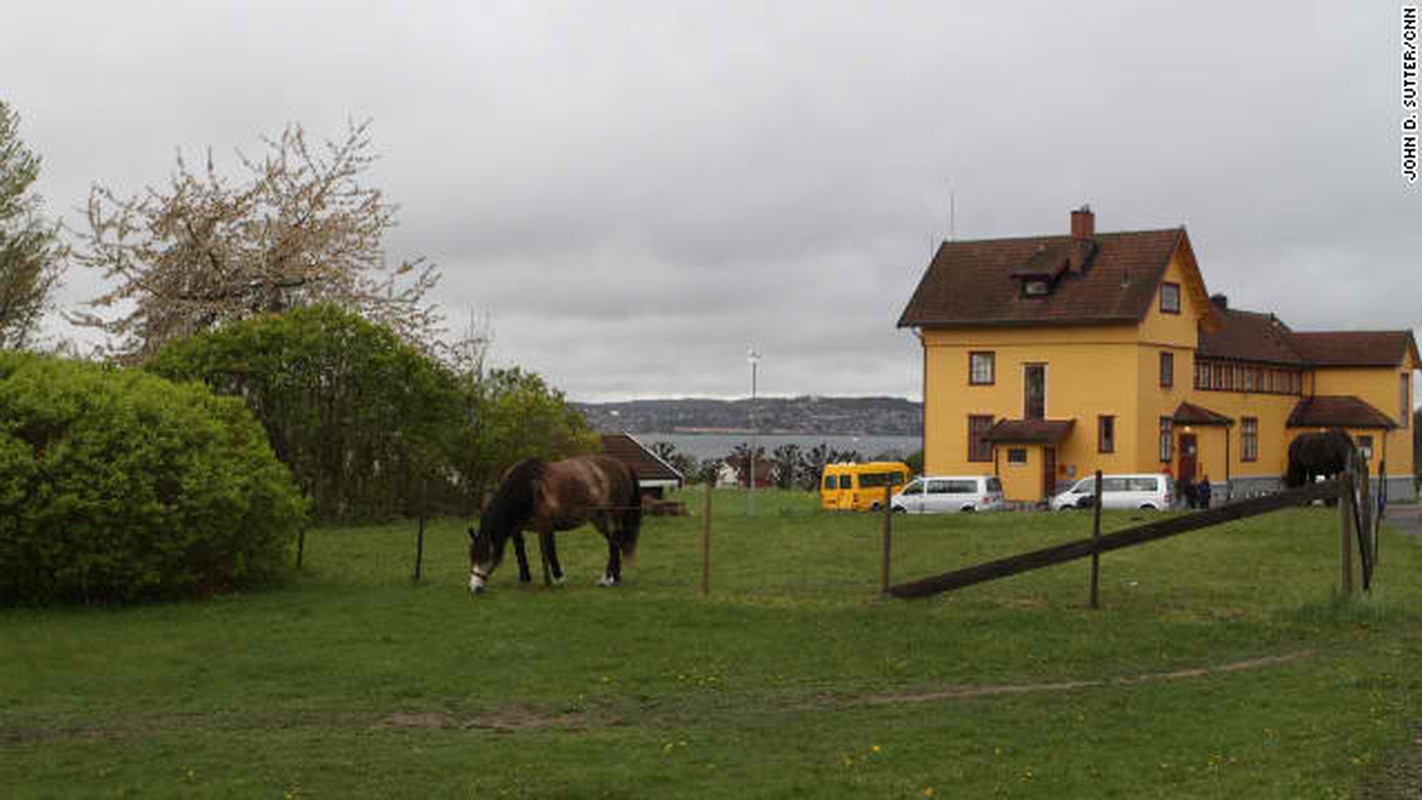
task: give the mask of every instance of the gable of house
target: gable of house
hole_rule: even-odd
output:
[[[1140,323],[1159,301],[1160,284],[1168,268],[1178,260],[1186,274],[1182,288],[1207,308],[1206,295],[1184,228],[1132,232],[1094,233],[1094,222],[1084,236],[1044,236],[942,243],[899,319],[898,327],[934,328],[996,326],[1008,327]],[[1024,288],[1031,283],[1044,283],[1045,293],[1031,294]]]

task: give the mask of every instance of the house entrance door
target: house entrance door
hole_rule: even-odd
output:
[[[1195,434],[1187,433],[1182,433],[1179,438],[1179,467],[1177,473],[1177,480],[1183,484],[1191,484],[1195,483],[1198,462],[1197,439]]]

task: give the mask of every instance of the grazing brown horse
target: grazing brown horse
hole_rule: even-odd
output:
[[[1335,429],[1324,432],[1301,434],[1292,441],[1288,449],[1288,467],[1285,483],[1290,488],[1302,486],[1319,476],[1331,478],[1347,470],[1355,450],[1355,445],[1351,437],[1344,431]]]
[[[554,534],[591,522],[607,538],[609,557],[604,575],[597,581],[600,586],[616,586],[621,580],[621,557],[634,555],[641,522],[641,503],[637,477],[627,464],[611,457],[596,455],[551,462],[531,458],[519,462],[506,472],[495,495],[481,515],[478,531],[470,527],[470,592],[482,593],[491,574],[501,561],[507,541],[513,537],[518,562],[520,583],[530,581],[522,530],[540,534],[540,548],[545,555],[554,579],[561,583],[564,576],[555,551]]]

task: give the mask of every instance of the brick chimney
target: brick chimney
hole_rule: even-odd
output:
[[[1077,241],[1094,238],[1094,215],[1089,206],[1084,204],[1080,209],[1073,210],[1070,217],[1072,238]]]

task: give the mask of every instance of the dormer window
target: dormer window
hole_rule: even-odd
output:
[[[1023,295],[1031,297],[1036,296],[1046,296],[1049,292],[1049,282],[1041,280],[1032,280],[1023,282]]]

